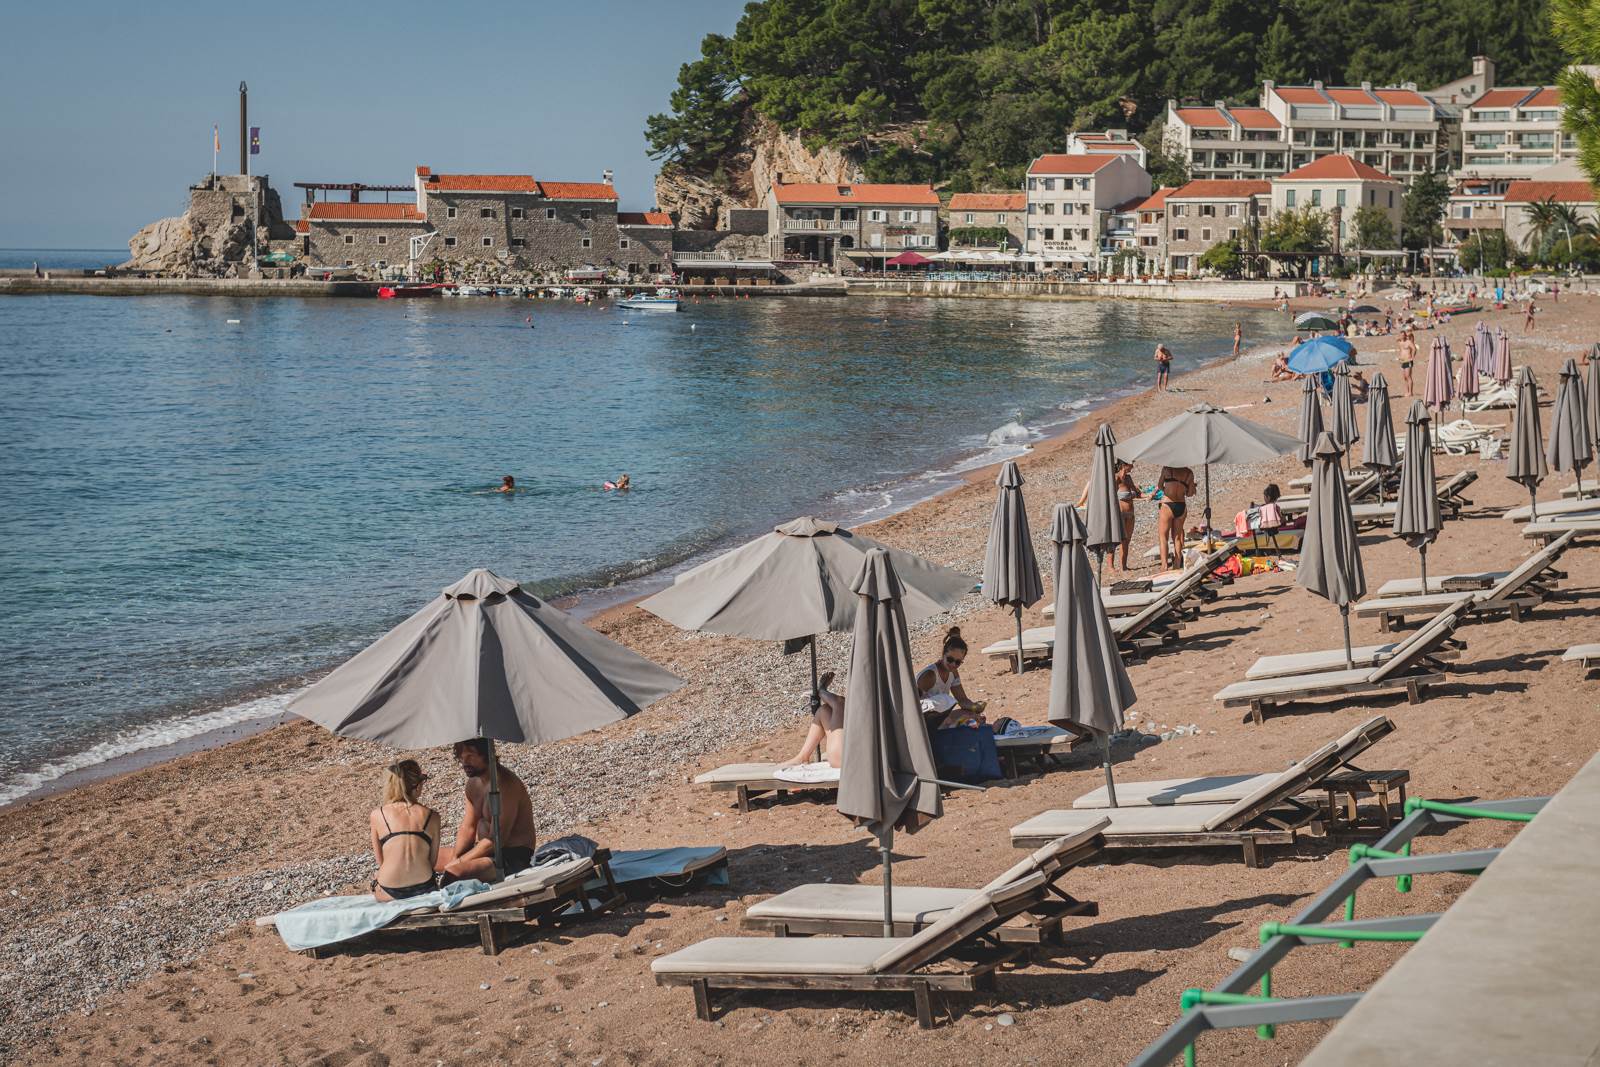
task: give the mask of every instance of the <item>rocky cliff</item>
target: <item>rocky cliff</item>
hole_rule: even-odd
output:
[[[129,241],[130,259],[122,266],[126,269],[190,276],[246,276],[251,272],[249,214],[254,211],[258,220],[257,249],[265,254],[271,241],[292,240],[295,231],[284,220],[278,194],[260,176],[209,175],[189,189],[189,205],[182,215],[157,220],[138,231]]]

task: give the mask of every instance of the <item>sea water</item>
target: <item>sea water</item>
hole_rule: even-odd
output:
[[[8,603],[0,622],[0,803],[64,774],[129,752],[282,711],[288,682],[348,657],[473,567],[486,566],[548,596],[627,585],[806,513],[853,521],[885,513],[946,488],[960,470],[1025,451],[1030,441],[1153,379],[1152,347],[1166,340],[1182,368],[1227,353],[1235,320],[1250,338],[1283,335],[1283,318],[1267,312],[1131,301],[1024,302],[855,298],[710,300],[673,315],[514,299],[401,300],[29,296],[0,298],[0,568]],[[625,471],[634,484],[626,495],[603,488]],[[494,492],[504,473],[516,476],[516,494]]]

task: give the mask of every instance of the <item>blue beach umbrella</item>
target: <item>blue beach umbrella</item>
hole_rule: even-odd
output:
[[[1302,343],[1292,350],[1287,361],[1290,369],[1300,374],[1314,374],[1329,371],[1334,367],[1351,359],[1354,354],[1354,347],[1342,337],[1316,337]]]

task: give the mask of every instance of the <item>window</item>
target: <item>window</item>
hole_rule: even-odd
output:
[[[556,217],[556,209],[552,208],[545,208],[545,216],[546,220],[554,220]]]
[[[1042,206],[1044,215],[1054,215],[1056,205],[1052,202],[1045,202]]]
[[[1321,206],[1321,189],[1313,189],[1311,192],[1311,206]]]
[[[628,238],[619,238],[619,248],[624,250],[630,248],[630,242]]]
[[[346,245],[350,245],[354,243],[354,239],[353,235],[345,235],[343,240]]]
[[[1043,187],[1045,191],[1054,191],[1055,187],[1055,179],[1051,178],[1047,178],[1043,180]]]
[[[1376,202],[1376,190],[1368,190],[1368,206],[1374,206]]]
[[[1036,191],[1038,187],[1038,182],[1036,178],[1029,177],[1027,188],[1031,191]]]
[[[1237,241],[1239,232],[1237,227],[1233,227],[1228,230],[1228,241]]]
[[[1285,204],[1286,208],[1293,209],[1296,204],[1296,190],[1290,188],[1285,191]]]
[[[522,238],[514,237],[510,239],[510,246],[513,248],[521,248],[525,247],[526,241]]]
[[[879,223],[887,221],[887,213],[881,209],[870,209],[868,212],[868,221]]]
[[[917,219],[917,212],[914,210],[901,210],[899,213],[899,221],[903,223],[914,223]]]
[[[591,238],[585,237],[581,239],[581,247],[587,249],[592,247],[592,242]]]
[[[523,208],[517,207],[510,208],[510,217],[514,220],[521,220],[525,218],[525,213]]]
[[[1188,238],[1188,232],[1186,228],[1177,228],[1172,231],[1172,239],[1175,241],[1186,241]]]
[[[853,222],[857,221],[857,209],[853,207],[840,208],[840,222]]]
[[[1171,215],[1174,217],[1182,217],[1186,215],[1186,205],[1182,204],[1175,204],[1171,206]]]
[[[934,243],[934,236],[925,234],[920,236],[920,242],[923,247],[932,247]]]
[[[582,208],[579,213],[580,220],[587,221],[591,221],[593,218],[593,209],[587,208]]]
[[[387,245],[387,235],[379,234],[376,238],[376,243],[379,245]]]
[[[1054,228],[1048,227],[1044,229],[1044,240],[1054,240],[1055,234]]]
[[[966,224],[971,225],[975,223],[976,217],[974,213],[969,212],[964,214],[963,220]]]
[[[996,216],[997,225],[1003,226],[1007,224],[1008,217],[1004,212]]]
[[[1215,217],[1215,206],[1210,204],[1205,204],[1200,206],[1199,213],[1200,217]]]
[[[487,236],[482,238],[482,247],[492,247],[493,243],[493,238]]]
[[[1026,204],[1026,214],[1031,215],[1036,214],[1036,204],[1031,201]]]
[[[1395,205],[1395,194],[1393,190],[1388,191],[1388,207],[1392,209]]]
[[[1201,231],[1201,240],[1204,242],[1210,242],[1212,238],[1212,231],[1210,227],[1203,227]]]
[[[1335,201],[1337,206],[1342,208],[1346,206],[1346,190],[1342,188],[1335,191]]]
[[[349,267],[354,267],[354,261],[348,259],[344,261],[344,266]]]
[[[1229,204],[1226,208],[1226,213],[1227,217],[1237,217],[1239,214],[1239,205],[1235,204]]]
[[[1029,242],[1037,239],[1037,230],[1032,227],[1026,227],[1026,238]]]
[[[479,217],[482,219],[491,219],[495,218],[495,210],[492,208],[479,208]]]
[[[936,209],[923,209],[921,213],[921,222],[925,224],[932,224],[936,222]]]
[[[444,246],[448,248],[456,247],[457,243],[457,239],[454,237],[444,237]]]
[[[870,247],[877,248],[883,248],[884,239],[882,232],[875,232],[869,235],[868,243]]]
[[[446,210],[446,217],[449,219],[453,219],[457,218],[457,209],[454,207],[448,207]]]

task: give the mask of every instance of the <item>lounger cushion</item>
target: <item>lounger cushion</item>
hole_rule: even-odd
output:
[[[910,938],[885,941],[880,954],[873,960],[872,969],[874,973],[902,973],[919,966],[938,955],[932,948],[953,934],[959,938],[963,932],[976,933],[984,927],[982,916],[1003,906],[1002,901],[1041,891],[1046,883],[1043,876],[1037,873],[1000,887],[975,891],[966,901],[947,912],[944,917]]]
[[[1454,580],[1480,582],[1487,588],[1508,575],[1510,571],[1500,570],[1498,571],[1482,571],[1430,577],[1429,586],[1440,587],[1445,583]],[[1422,593],[1422,581],[1420,577],[1394,579],[1386,582],[1374,594],[1378,598],[1417,595]]]
[[[1600,659],[1600,644],[1585,644],[1571,647],[1565,651],[1561,657],[1563,661],[1583,661]]]
[[[1346,664],[1345,651],[1341,648],[1310,652],[1260,657],[1246,673],[1246,680],[1287,677],[1337,669]],[[1400,645],[1397,641],[1385,644],[1352,647],[1350,658],[1359,666],[1371,667],[1386,658]]]
[[[798,886],[750,907],[747,913],[752,918],[777,919],[803,919],[869,922],[883,918],[883,889],[877,885],[816,883]],[[923,924],[935,921],[973,896],[971,889],[909,887],[896,884],[893,890],[892,903],[895,922]]]
[[[1160,833],[1196,833],[1206,831],[1208,819],[1231,810],[1232,805],[1213,804],[1209,805],[1175,805],[1159,807],[1121,808],[1100,811],[1058,809],[1046,811],[1013,827],[1010,832],[1013,840],[1027,840],[1075,833],[1095,821],[1108,820],[1108,825],[1101,831],[1108,839],[1133,834]]]
[[[774,780],[774,775],[779,768],[776,763],[748,763],[726,765],[698,775],[694,780],[696,784],[714,784],[770,782]],[[837,786],[836,782],[820,783]],[[787,783],[793,785],[810,783]]]
[[[1136,782],[1116,782],[1116,797],[1119,808],[1201,804],[1230,804],[1276,778],[1276,773],[1253,775],[1229,775]],[[1074,809],[1108,809],[1110,805],[1108,792],[1104,786],[1074,799]]]
[[[1539,501],[1537,511],[1539,518],[1582,514],[1600,509],[1600,501],[1585,499],[1565,499],[1558,501]],[[1526,522],[1532,518],[1534,510],[1531,505],[1524,505],[1509,510],[1504,517],[1513,522]]]
[[[874,960],[911,939],[872,937],[848,938],[796,938],[718,937],[704,940],[651,962],[652,973],[709,975],[728,974],[782,975],[863,975],[871,973]]]
[[[1366,681],[1371,673],[1371,668],[1357,668],[1277,678],[1241,681],[1229,685],[1215,695],[1215,699],[1220,700],[1280,697],[1300,692],[1312,692],[1362,683]]]
[[[586,857],[579,857],[557,864],[528,870],[495,884],[491,889],[465,898],[457,910],[486,906],[507,899],[542,890],[576,875],[585,873],[594,866],[593,861]]]

